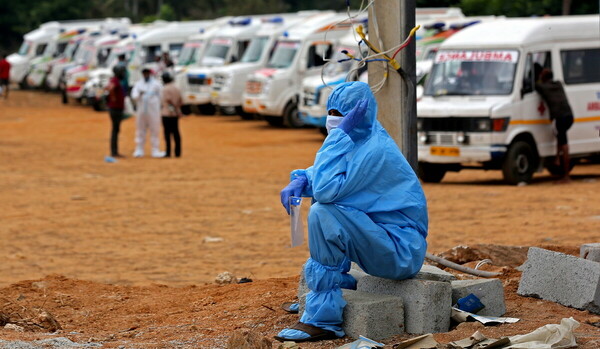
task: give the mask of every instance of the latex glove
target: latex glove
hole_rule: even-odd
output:
[[[290,214],[290,197],[294,196],[296,197],[300,197],[304,189],[308,182],[307,176],[298,176],[287,185],[280,193],[281,203],[285,208],[288,214]]]
[[[338,128],[343,130],[347,135],[364,119],[366,111],[368,107],[369,102],[367,99],[359,100],[359,103],[349,112],[344,116],[342,121],[338,127]]]

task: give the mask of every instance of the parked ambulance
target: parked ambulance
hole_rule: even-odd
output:
[[[330,14],[307,19],[301,27],[294,27],[279,37],[273,53],[266,67],[250,75],[245,89],[243,109],[245,113],[257,113],[263,116],[270,125],[277,126],[300,127],[304,125],[298,113],[299,94],[302,81],[305,77],[320,75],[325,60],[332,57],[333,49],[341,38],[348,33],[352,25],[347,19],[347,14]]]
[[[160,70],[159,65],[157,61],[163,53],[167,52],[172,60],[176,62],[185,42],[193,34],[198,33],[202,30],[211,25],[212,21],[208,20],[204,21],[172,22],[164,26],[158,27],[143,33],[137,38],[135,51],[133,60],[130,66],[130,82],[133,84],[141,78],[141,69],[148,68],[155,72]]]
[[[183,104],[182,111],[186,114],[191,113],[191,100],[187,98],[187,94],[182,92],[188,91],[188,84],[187,71],[199,66],[207,47],[207,43],[212,37],[218,33],[220,29],[228,25],[227,22],[233,18],[230,16],[216,18],[210,25],[200,29],[198,33],[192,35],[187,39],[176,63],[174,71],[175,75],[174,79],[174,83],[182,93]]]
[[[33,59],[31,62],[29,71],[26,77],[26,80],[28,87],[44,87],[46,77],[52,65],[66,57],[66,51],[69,44],[70,40],[85,32],[87,28],[82,28],[78,29],[74,29],[62,32],[52,41],[46,46],[46,50],[42,56]]]
[[[73,98],[80,101],[87,96],[85,88],[85,84],[89,78],[90,71],[100,67],[105,67],[109,61],[107,61],[112,49],[119,41],[128,36],[128,34],[123,34],[113,33],[115,34],[105,35],[100,37],[96,40],[86,42],[81,49],[83,53],[76,65],[65,72],[66,93],[69,98]]]
[[[553,70],[555,79],[562,81],[576,120],[568,133],[571,156],[574,160],[600,154],[600,68],[600,41],[598,37],[600,26],[597,15],[526,19],[503,19],[466,28],[443,42],[435,57],[432,71],[427,81],[423,98],[418,103],[418,152],[420,177],[427,182],[440,182],[447,171],[458,171],[464,168],[501,169],[506,182],[513,184],[530,181],[534,173],[545,167],[554,173],[559,170],[552,167],[552,160],[556,153],[556,140],[547,107],[535,91],[534,68],[535,63]]]
[[[49,70],[46,76],[46,84],[48,88],[53,90],[65,88],[60,84],[64,85],[64,72],[77,64],[76,61],[81,61],[80,56],[84,53],[80,50],[80,47],[84,46],[86,42],[96,40],[101,34],[100,28],[92,28],[84,33],[71,38],[65,50],[63,57],[57,59],[49,65]]]
[[[190,67],[187,71],[187,89],[182,93],[190,104],[195,105],[202,114],[210,115],[215,113],[216,108],[211,102],[211,95],[212,73],[215,68],[240,61],[253,38],[262,25],[261,16],[254,16],[250,17],[237,17],[230,20],[226,26],[220,28],[208,42],[206,50],[198,66]]]
[[[17,53],[14,53],[8,56],[7,59],[11,65],[10,77],[10,81],[14,83],[18,83],[25,87],[26,81],[25,79],[30,67],[30,62],[37,57],[42,57],[44,52],[50,41],[60,33],[61,26],[59,22],[49,22],[41,25],[39,28],[28,33],[24,36],[24,40]]]
[[[247,80],[248,75],[266,66],[276,43],[276,39],[286,31],[298,25],[302,25],[305,21],[316,16],[332,15],[317,11],[305,11],[301,12],[262,18],[262,22],[261,26],[250,41],[248,47],[239,61],[231,64],[216,68],[212,70],[213,81],[211,95],[211,104],[219,106],[221,110],[229,114],[236,113],[243,118],[250,118],[251,116],[244,113],[242,109],[243,95]]]
[[[350,59],[345,52],[355,57],[366,57],[368,54],[368,48],[363,44],[359,45],[360,37],[351,28],[335,48],[330,62],[325,65],[321,74],[310,76],[303,79],[300,91],[300,95],[298,108],[299,112],[299,116],[304,124],[317,127],[326,135],[325,125],[327,113],[326,106],[327,101],[331,92],[335,86],[346,81],[357,81],[362,74],[366,75],[367,68],[366,64],[359,67],[359,62]]]

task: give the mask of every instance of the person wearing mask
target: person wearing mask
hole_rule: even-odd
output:
[[[114,74],[106,88],[108,93],[107,100],[107,104],[112,125],[110,141],[110,149],[112,157],[123,157],[118,150],[118,138],[120,130],[120,125],[123,117],[125,94],[122,86],[121,81],[125,73],[121,67],[116,66],[112,68]]]
[[[175,157],[181,157],[181,139],[178,125],[181,114],[182,97],[180,92],[173,82],[173,80],[170,73],[166,72],[162,74],[162,78],[164,86],[162,91],[161,104],[162,119],[164,134],[166,148],[165,149],[165,157],[171,157],[171,137],[173,138],[174,144],[174,153]]]
[[[142,71],[143,79],[140,79],[134,86],[131,93],[131,98],[136,101],[137,108],[136,111],[136,148],[133,154],[134,157],[143,157],[147,131],[150,130],[151,156],[157,158],[164,157],[165,153],[159,150],[159,146],[160,142],[159,135],[161,119],[160,111],[160,99],[162,87],[158,81],[152,77],[152,73],[150,69],[144,68]]]
[[[308,219],[309,258],[304,267],[305,278],[310,291],[307,295],[304,312],[297,324],[280,332],[275,338],[281,341],[303,342],[337,338],[345,335],[342,328],[343,310],[346,304],[341,288],[356,289],[356,280],[348,273],[351,261],[357,263],[366,273],[383,278],[400,280],[412,277],[420,270],[424,260],[427,246],[428,218],[426,200],[419,180],[393,140],[377,120],[377,104],[368,84],[361,82],[347,82],[337,86],[330,95],[327,104],[328,115],[326,125],[328,135],[316,156],[313,165],[306,169],[292,171],[290,184],[281,191],[281,201],[289,215],[291,197],[305,196],[314,198]]]
[[[0,61],[0,89],[5,99],[7,99],[9,94],[10,74],[10,70],[11,66],[7,59],[6,58],[6,54],[2,54],[2,58]]]
[[[561,82],[553,80],[553,74],[550,69],[544,68],[539,75],[539,80],[535,83],[535,88],[547,105],[549,110],[551,120],[553,121],[557,139],[557,153],[555,161],[556,166],[562,168],[563,178],[558,182],[563,183],[571,182],[569,174],[571,169],[570,162],[568,141],[567,136],[567,132],[573,124],[574,120],[573,113]]]

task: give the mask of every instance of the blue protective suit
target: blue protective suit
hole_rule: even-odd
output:
[[[305,265],[305,277],[310,291],[306,298],[306,305],[301,322],[335,332],[340,337],[345,336],[341,327],[343,310],[346,303],[342,296],[341,288],[356,289],[356,280],[348,273],[351,261],[355,262],[367,273],[375,276],[398,280],[412,277],[420,270],[426,253],[428,224],[426,201],[420,182],[394,141],[377,120],[377,103],[368,85],[361,82],[349,82],[337,86],[331,94],[327,104],[327,110],[335,109],[345,116],[363,99],[370,100],[363,119],[347,133],[338,128],[331,130],[317,154],[313,166],[306,169],[293,171],[291,177],[306,175],[308,182],[301,196],[313,197],[314,203],[309,211],[308,224],[310,257]],[[284,337],[294,330],[287,329],[279,334]]]

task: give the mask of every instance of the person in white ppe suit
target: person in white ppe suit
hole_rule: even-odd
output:
[[[161,100],[162,86],[157,80],[153,78],[149,69],[142,69],[143,79],[139,80],[134,86],[131,93],[131,97],[136,101],[137,108],[136,127],[136,135],[135,140],[136,144],[136,148],[133,154],[134,157],[140,157],[144,156],[144,149],[147,129],[150,131],[151,156],[157,158],[164,157],[165,153],[159,149],[160,140],[159,136],[161,124]]]

